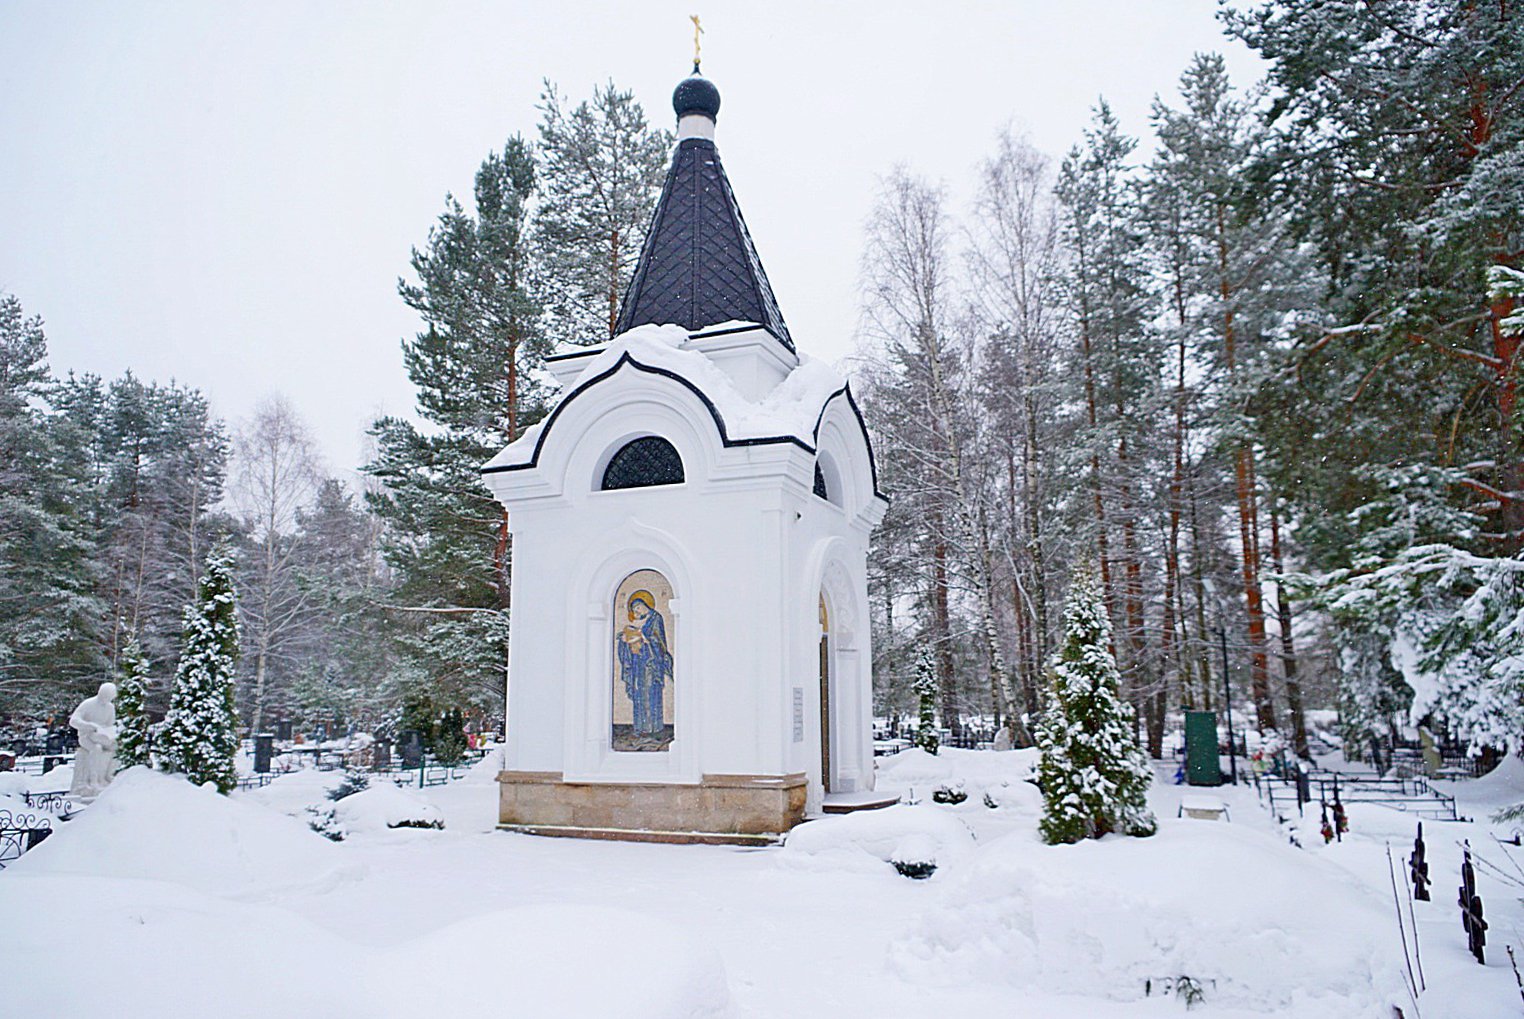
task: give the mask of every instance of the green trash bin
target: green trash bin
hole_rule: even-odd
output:
[[[1216,713],[1211,711],[1186,711],[1185,716],[1186,773],[1188,784],[1195,786],[1219,786],[1223,783],[1218,750],[1218,737]]]

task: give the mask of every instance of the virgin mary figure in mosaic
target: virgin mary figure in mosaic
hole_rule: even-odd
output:
[[[664,719],[664,695],[666,682],[673,677],[673,658],[668,646],[665,620],[656,606],[656,599],[650,591],[641,589],[631,593],[626,605],[627,622],[618,633],[616,647],[622,683],[633,709],[632,739],[625,745],[616,745],[615,750],[663,750],[671,742],[672,734]]]

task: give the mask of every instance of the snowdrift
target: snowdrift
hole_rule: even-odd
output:
[[[1005,751],[974,751],[948,747],[933,755],[919,748],[908,749],[892,756],[878,759],[875,788],[882,791],[896,791],[919,800],[929,800],[935,789],[941,786],[962,787],[973,803],[981,802],[985,792],[1026,783],[1035,773],[1040,751],[1033,749]]]
[[[67,823],[56,826],[52,837],[11,865],[6,872],[156,880],[184,884],[213,895],[242,896],[330,882],[342,864],[331,845],[298,822],[262,808],[225,797],[208,788],[197,787],[182,778],[136,767],[119,774],[92,806]]]
[[[1388,924],[1379,902],[1351,883],[1342,868],[1312,859],[1272,837],[1231,824],[1167,821],[1151,839],[1112,838],[1070,846],[1046,846],[1030,833],[1016,833],[983,846],[965,865],[947,874],[941,897],[890,950],[891,965],[912,982],[941,986],[974,982],[1129,1000],[1145,997],[1145,983],[1189,977],[1203,985],[1208,1003],[1311,1017],[1389,1016],[1391,1011],[1372,997],[1372,984],[1401,999],[1395,955],[1377,934]]]
[[[485,996],[509,1016],[617,1016],[633,1019],[706,1019],[730,1014],[730,995],[725,970],[717,954],[671,923],[632,911],[583,905],[547,904],[486,913],[396,947],[394,966],[418,975],[426,992],[418,995],[419,1014],[436,1014],[441,1000],[426,991],[444,973],[461,973],[472,985],[491,973],[491,988]]]

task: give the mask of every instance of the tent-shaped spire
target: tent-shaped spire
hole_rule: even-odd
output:
[[[646,324],[677,324],[694,331],[734,320],[761,324],[791,353],[794,347],[715,147],[712,135],[721,99],[713,84],[696,73],[679,84],[672,99],[678,119],[678,145],[637,266],[619,314],[615,333]]]

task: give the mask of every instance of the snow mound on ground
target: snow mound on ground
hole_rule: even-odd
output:
[[[962,787],[972,801],[979,802],[986,791],[1025,782],[1035,774],[1040,752],[1035,749],[1003,751],[976,751],[948,747],[933,755],[919,748],[912,748],[877,760],[876,790],[901,792],[921,800],[929,799],[934,791],[941,786]]]
[[[910,981],[937,986],[995,982],[1052,993],[1101,994],[1123,1001],[1143,998],[1145,982],[1188,976],[1202,983],[1208,1004],[1229,1004],[1252,1010],[1286,1010],[1298,1016],[1390,1016],[1386,1001],[1402,996],[1394,951],[1380,938],[1389,918],[1369,892],[1351,885],[1347,873],[1266,836],[1237,826],[1166,822],[1157,836],[1146,839],[1111,838],[1072,846],[1045,846],[1032,837],[1011,836],[992,842],[946,879],[940,903],[921,917],[911,933],[890,946],[891,965]]]
[[[443,828],[444,822],[441,813],[432,803],[418,795],[388,783],[381,783],[338,800],[333,807],[335,820],[345,833],[370,833],[403,827],[414,828]]]
[[[299,823],[258,806],[232,800],[208,788],[196,787],[181,777],[162,774],[136,766],[118,775],[91,807],[56,829],[51,837],[9,867],[18,871],[39,875],[72,875],[169,881],[194,887],[209,894],[235,897],[332,880],[339,864],[333,847]]]
[[[345,773],[341,771],[321,771],[309,768],[295,771],[276,777],[268,785],[233,794],[235,798],[249,801],[294,817],[303,817],[308,806],[324,804],[329,798],[328,794],[344,780]]]
[[[21,798],[30,791],[31,786],[30,777],[22,772],[0,772],[0,796],[8,796]]]
[[[500,772],[504,770],[503,747],[495,744],[488,747],[482,759],[474,764],[460,781],[467,784],[495,786]]]
[[[701,1019],[731,1015],[730,992],[723,963],[715,951],[671,923],[645,913],[585,905],[545,904],[489,913],[466,920],[397,947],[394,972],[416,974],[419,988],[432,987],[440,973],[464,973],[473,981],[491,973],[493,986],[507,990],[510,1014],[522,1016],[619,1016],[634,1019]],[[438,1003],[436,994],[419,994],[419,1008],[432,1012]]]
[[[787,835],[783,855],[789,863],[809,862],[865,870],[878,870],[878,863],[915,862],[934,863],[940,868],[967,855],[973,849],[974,837],[970,829],[951,812],[929,805],[901,805],[824,817],[796,827]]]
[[[1490,810],[1524,802],[1524,760],[1509,754],[1491,772],[1479,778],[1444,782],[1443,787],[1451,793],[1464,793],[1466,800],[1476,806],[1484,806]]]
[[[74,768],[72,763],[58,765],[52,770],[44,774],[36,776],[28,776],[29,791],[33,793],[60,792],[66,792],[72,787]]]

